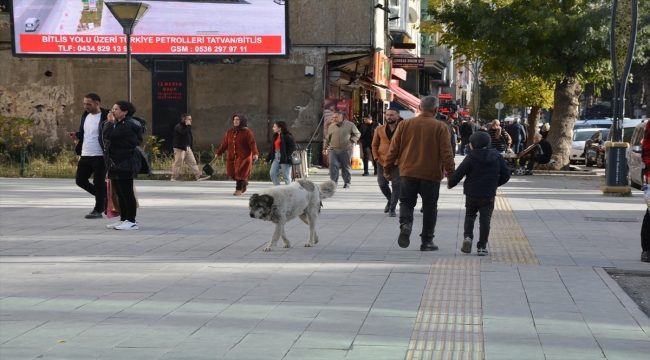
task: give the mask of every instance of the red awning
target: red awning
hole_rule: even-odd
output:
[[[409,93],[397,85],[396,81],[391,81],[390,89],[393,93],[395,97],[395,101],[401,105],[411,110],[412,112],[417,113],[420,102],[419,98]]]

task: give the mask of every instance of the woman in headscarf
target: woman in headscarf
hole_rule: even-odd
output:
[[[509,136],[505,130],[500,126],[500,121],[495,119],[491,124],[491,128],[487,131],[491,139],[491,146],[501,153],[504,153],[507,147],[512,144]]]
[[[252,167],[252,162],[257,160],[259,154],[252,131],[247,126],[247,119],[243,114],[233,115],[233,128],[229,129],[225,135],[222,142],[215,155],[216,159],[228,150],[226,158],[226,171],[229,178],[236,180],[236,190],[233,195],[239,196],[246,191],[250,174]]]

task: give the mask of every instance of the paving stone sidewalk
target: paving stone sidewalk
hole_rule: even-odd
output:
[[[398,219],[383,213],[385,202],[374,177],[363,177],[355,170],[351,189],[338,189],[334,197],[325,201],[317,226],[320,242],[313,248],[304,248],[309,229],[297,219],[286,226],[292,248],[261,252],[273,232],[273,224],[248,217],[248,195],[272,184],[252,183],[244,197],[233,197],[234,182],[194,182],[136,181],[141,206],[137,217],[141,231],[125,232],[106,229],[111,220],[87,220],[82,217],[92,209],[92,198],[74,185],[74,179],[0,179],[0,359],[460,359],[648,359],[650,352],[650,320],[603,269],[650,270],[650,264],[640,262],[640,227],[645,208],[640,191],[632,197],[603,197],[598,188],[603,178],[564,176],[515,176],[502,190],[512,224],[500,225],[492,234],[517,234],[540,264],[519,263],[506,253],[498,261],[460,253],[465,204],[461,186],[450,191],[442,183],[436,231],[437,252],[420,253],[415,230],[411,247],[403,250],[397,246]],[[587,217],[640,219],[636,222],[586,221]],[[326,179],[326,170],[320,170],[309,178],[319,184]],[[415,229],[421,227],[421,215],[416,210]]]

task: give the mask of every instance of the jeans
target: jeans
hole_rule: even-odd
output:
[[[400,177],[398,166],[393,166],[392,169],[392,182],[391,180],[392,190],[389,186],[389,182],[384,176],[384,170],[383,166],[379,165],[377,169],[377,181],[381,191],[386,198],[390,204],[389,210],[395,211],[400,197],[401,182]]]
[[[376,175],[377,171],[377,165],[376,161],[372,158],[372,153],[371,148],[370,146],[362,145],[363,155],[363,161],[364,173],[369,173],[368,168],[368,163],[371,159],[373,166],[374,172]]]
[[[512,150],[515,154],[518,154],[520,151],[520,144],[521,144],[519,140],[513,140],[513,142],[511,146]]]
[[[95,197],[95,205],[93,211],[98,212],[104,212],[105,208],[106,190],[106,167],[102,156],[81,156],[78,165],[76,175],[76,184],[83,189]],[[91,175],[93,175],[93,185],[88,180]]]
[[[477,248],[486,248],[490,231],[491,218],[493,213],[495,197],[482,197],[466,196],[466,204],[465,202],[466,211],[464,225],[464,236],[473,239],[473,231],[476,218],[480,211],[479,226],[480,224],[479,241],[477,244]]]
[[[135,224],[136,212],[136,200],[134,190],[133,178],[128,179],[112,179],[110,183],[114,186],[117,193],[119,202],[121,218],[123,220],[127,220]]]
[[[433,239],[437,218],[437,204],[439,196],[440,182],[436,182],[413,177],[401,176],[400,211],[400,224],[408,224],[412,226],[414,208],[417,202],[418,193],[422,198],[422,204],[423,220],[421,238],[423,243],[429,242]]]
[[[342,176],[345,184],[351,184],[351,158],[352,150],[328,150],[329,162],[329,171],[330,179],[338,184],[339,172],[339,168],[343,169],[342,170]]]
[[[178,179],[184,160],[187,163],[195,177],[196,177],[198,180],[202,172],[199,169],[194,156],[191,148],[188,146],[185,151],[177,148],[173,148],[174,154],[174,162],[172,168],[172,179]]]
[[[650,212],[646,209],[646,213],[643,219],[641,231],[641,239],[642,251],[650,251]]]
[[[455,157],[457,149],[457,144],[456,142],[452,142],[451,144],[452,150],[452,157]]]
[[[283,178],[286,185],[289,185],[291,182],[291,176],[292,164],[280,164],[281,153],[278,149],[274,154],[274,158],[271,164],[270,172],[270,176],[272,180],[273,184],[277,186],[281,184],[278,176],[280,169],[282,170]]]

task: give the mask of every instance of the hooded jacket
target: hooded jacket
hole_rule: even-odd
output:
[[[464,183],[464,194],[468,196],[479,197],[494,197],[498,187],[506,183],[510,178],[510,171],[504,158],[493,148],[472,149],[469,154],[456,169],[456,170],[448,182],[448,186],[455,187],[463,177],[466,177]]]

